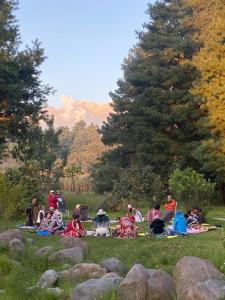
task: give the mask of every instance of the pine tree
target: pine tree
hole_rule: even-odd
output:
[[[187,18],[191,13],[191,9],[183,5],[183,1],[172,0],[159,2],[149,6],[148,11],[150,21],[144,25],[144,30],[138,33],[138,43],[130,52],[123,65],[124,78],[118,81],[118,88],[115,92],[111,93],[112,103],[115,113],[111,115],[101,129],[102,139],[106,145],[115,146],[124,151],[129,159],[129,165],[136,164],[140,166],[153,165],[153,171],[166,178],[171,170],[176,166],[184,167],[189,166],[197,166],[197,162],[193,155],[193,151],[199,144],[205,133],[200,125],[205,113],[199,109],[201,105],[201,99],[192,95],[190,91],[194,80],[200,76],[196,68],[188,62],[199,49],[200,43],[192,39],[194,29],[192,25],[188,25]]]
[[[17,6],[17,1],[11,0],[0,0],[0,148],[2,148],[4,143],[9,140],[21,143],[27,139],[29,127],[39,122],[39,120],[44,118],[44,113],[43,108],[47,101],[46,97],[52,89],[42,84],[40,78],[40,72],[39,68],[44,60],[44,50],[40,47],[40,43],[36,40],[31,47],[27,47],[24,51],[19,50],[20,42],[20,36],[18,26],[13,13]]]

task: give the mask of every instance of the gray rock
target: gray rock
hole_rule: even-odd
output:
[[[61,243],[65,249],[76,247],[80,247],[83,251],[84,255],[88,255],[87,254],[89,250],[89,248],[87,242],[81,239],[82,238],[69,237],[67,238],[62,238],[60,241]]]
[[[97,264],[87,263],[81,263],[83,264],[78,264],[69,269],[58,273],[60,279],[72,280],[72,281],[83,277],[94,278],[100,278],[105,274],[107,273],[107,270],[103,267]]]
[[[176,299],[176,292],[175,283],[172,277],[168,274],[162,270],[146,270],[149,277],[148,281],[147,296],[147,300],[171,300]]]
[[[56,296],[61,296],[62,295],[64,291],[61,289],[57,287],[53,288],[47,288],[46,291]]]
[[[54,287],[58,279],[58,275],[56,271],[54,270],[49,270],[44,273],[43,273],[38,282],[37,286],[41,287],[42,288],[49,288]]]
[[[119,287],[118,292],[118,296],[120,300],[128,300],[126,299],[133,300],[137,300],[135,299],[142,300],[146,300],[147,296],[148,282],[148,275],[143,266],[139,264],[135,264],[130,270],[123,281]]]
[[[194,287],[190,288],[190,289],[185,299],[188,300],[214,300],[225,299],[225,282],[220,280],[211,279],[197,284]]]
[[[122,275],[126,272],[126,269],[123,264],[119,259],[115,258],[110,258],[108,259],[107,259],[101,262],[101,265],[106,268],[109,272],[115,272]]]
[[[71,300],[93,300],[101,297],[108,292],[115,290],[119,287],[118,286],[122,280],[122,278],[109,278],[107,279],[91,279],[82,283],[77,285],[73,290],[71,296]]]
[[[48,257],[49,262],[55,262],[70,263],[74,264],[75,263],[80,263],[83,259],[83,252],[81,248],[79,247],[73,247],[75,248],[71,248],[58,251],[52,254]]]
[[[5,290],[2,290],[1,288],[0,293],[1,294],[5,294]]]
[[[8,246],[10,241],[14,239],[18,239],[18,240],[22,241],[24,240],[22,232],[16,229],[10,229],[1,233],[0,234],[0,247],[4,247]]]
[[[176,284],[177,299],[180,300],[186,299],[186,295],[191,288],[198,283],[200,283],[210,279],[214,279],[223,280],[224,276],[212,263],[207,260],[196,257],[186,256],[179,260],[175,266],[173,274]]]
[[[101,279],[114,278],[120,277],[119,274],[118,274],[114,272],[109,272],[111,273],[107,273],[102,276]]]
[[[55,250],[56,249],[52,246],[48,246],[44,247],[40,249],[38,249],[35,253],[36,255],[42,257],[46,257],[53,253]]]
[[[25,247],[22,241],[16,238],[12,239],[9,243],[9,249],[14,252],[24,252],[25,248]]]

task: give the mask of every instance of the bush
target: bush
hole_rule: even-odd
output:
[[[154,173],[151,166],[147,166],[143,167],[134,166],[126,169],[122,169],[119,175],[119,180],[114,183],[113,194],[114,202],[120,205],[125,202],[133,203],[137,206],[137,202],[143,201],[147,201],[149,204],[149,206],[156,202],[160,203],[165,196],[164,188],[159,176]]]
[[[191,208],[195,206],[199,206],[202,208],[208,205],[212,197],[215,188],[215,184],[210,181],[205,179],[203,174],[199,174],[193,168],[188,168],[182,171],[178,169],[174,170],[169,179],[169,183],[171,190],[174,195],[175,199],[186,208]]]
[[[18,184],[10,185],[2,174],[0,174],[0,213],[2,218],[9,218],[18,214],[22,211],[24,211],[27,205],[27,200],[25,196],[26,192],[26,188],[21,184]]]

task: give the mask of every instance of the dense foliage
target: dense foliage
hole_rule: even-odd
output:
[[[190,61],[199,50],[202,43],[193,38],[196,30],[187,19],[192,17],[192,9],[184,5],[183,1],[172,0],[158,2],[154,5],[150,5],[148,10],[149,22],[144,25],[143,31],[139,32],[137,45],[131,49],[129,54],[123,65],[124,77],[118,81],[118,89],[111,94],[114,111],[101,128],[102,140],[106,145],[117,147],[104,155],[98,165],[99,170],[94,172],[95,184],[98,191],[105,190],[117,190],[117,195],[124,190],[122,181],[132,173],[133,168],[142,169],[147,166],[152,166],[152,172],[155,173],[155,177],[160,176],[163,183],[166,184],[169,174],[176,168],[192,167],[197,169],[201,168],[199,162],[196,158],[196,150],[201,146],[201,141],[208,136],[208,128],[204,127],[206,115],[205,111],[201,109],[203,102],[201,98],[190,93],[194,82],[202,75]],[[132,192],[132,188],[126,183],[127,199]],[[144,181],[138,183],[140,188]],[[103,177],[108,178],[107,183]]]
[[[43,109],[47,101],[46,96],[51,92],[51,88],[47,85],[43,85],[40,79],[40,66],[43,62],[45,58],[43,49],[38,41],[35,41],[31,47],[27,46],[25,50],[20,50],[20,42],[21,44],[19,29],[13,13],[17,6],[17,1],[13,0],[0,0],[0,114],[0,149],[2,150],[5,142],[10,140],[15,142],[22,143],[26,142],[30,134],[29,129],[34,125],[38,123],[41,119],[45,119],[45,112]]]
[[[178,169],[174,170],[169,179],[169,183],[171,190],[179,204],[189,209],[197,205],[203,208],[208,205],[212,199],[212,197],[215,185],[211,182],[206,180],[203,174],[199,174],[194,169],[188,168],[182,171]]]

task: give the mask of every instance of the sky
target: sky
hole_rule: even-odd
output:
[[[78,100],[85,100],[103,103],[110,101],[109,92],[115,90],[117,80],[123,76],[121,65],[129,50],[137,41],[135,30],[142,30],[142,24],[148,21],[148,17],[145,13],[147,9],[147,3],[151,3],[155,0],[19,0],[19,8],[16,12],[16,16],[18,20],[21,35],[24,45],[31,45],[31,41],[36,39],[40,40],[45,51],[47,58],[41,67],[42,73],[41,77],[44,83],[48,83],[56,89],[56,93],[48,98],[49,105],[59,107],[61,96],[70,96]]]

